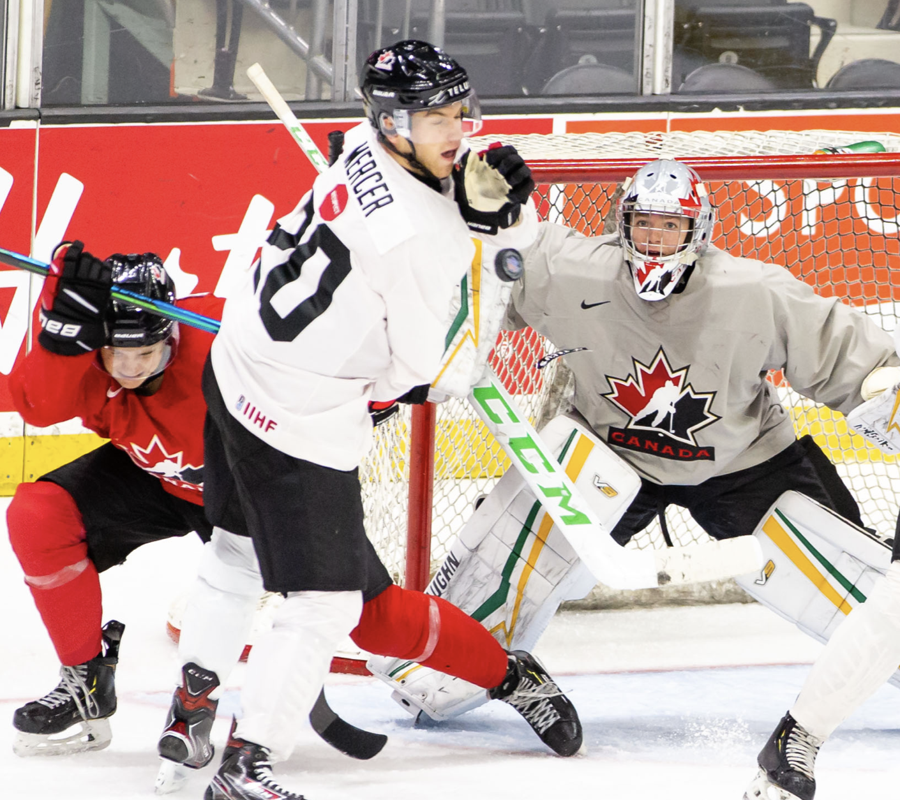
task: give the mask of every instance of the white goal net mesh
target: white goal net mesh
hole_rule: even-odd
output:
[[[759,180],[750,168],[742,178],[718,178],[714,165],[701,172],[719,214],[713,244],[735,254],[780,264],[814,286],[823,295],[836,296],[868,313],[888,331],[895,327],[900,299],[900,177],[821,178],[827,155],[803,177],[780,180]],[[823,131],[792,131],[705,133],[624,133],[502,137],[531,161],[634,160],[674,157],[687,159],[744,156],[808,155],[822,148],[843,147],[863,141],[878,141],[889,152],[900,153],[900,137],[891,134]],[[440,562],[481,496],[488,494],[508,465],[505,456],[465,401],[453,400],[438,406],[435,434],[431,553],[432,567]],[[894,460],[850,434],[841,415],[798,396],[778,373],[772,375],[800,435],[811,434],[834,462],[859,501],[865,522],[886,534],[892,534],[897,515],[900,469]],[[401,413],[377,430],[376,443],[361,472],[368,532],[394,578],[403,583],[407,535],[410,409],[403,406]],[[491,366],[536,425],[556,414],[571,387],[560,358],[538,373],[536,361],[556,348],[529,329],[499,336]],[[541,219],[567,224],[591,235],[606,232],[614,215],[616,183],[580,182],[576,179],[566,184],[539,183],[535,197]],[[682,544],[707,538],[686,513],[670,507],[666,521],[673,539]],[[666,546],[657,522],[627,545],[638,548]]]

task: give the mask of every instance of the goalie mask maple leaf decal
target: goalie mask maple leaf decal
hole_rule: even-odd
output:
[[[698,392],[687,382],[688,366],[675,370],[671,367],[662,346],[648,367],[633,358],[634,374],[624,379],[606,376],[612,390],[602,396],[629,415],[630,419],[624,428],[609,427],[608,442],[613,445],[675,460],[715,460],[715,448],[698,446],[693,434],[721,418],[709,411],[716,394]]]

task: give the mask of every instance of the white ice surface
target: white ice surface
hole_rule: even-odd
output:
[[[275,767],[280,781],[312,800],[396,800],[426,798],[433,800],[557,800],[738,800],[755,771],[755,755],[795,696],[819,646],[756,604],[731,606],[563,614],[556,619],[536,650],[581,712],[588,753],[571,759],[553,757],[512,709],[497,701],[448,723],[416,724],[375,680],[332,675],[327,690],[333,706],[350,722],[391,736],[386,749],[370,762],[355,762],[330,749],[305,726],[298,731],[298,746],[290,760]],[[7,745],[0,746],[0,799],[71,800],[133,800],[152,797],[157,765],[155,743],[164,718],[177,665],[175,648],[165,634],[166,612],[171,599],[186,587],[194,572],[200,543],[180,539],[146,547],[103,576],[105,616],[126,622],[117,679],[119,710],[112,719],[113,741],[108,750],[65,757],[23,759],[13,755],[11,717],[16,707],[49,691],[56,683],[57,662],[4,534],[0,543],[0,601],[7,614],[0,672],[0,719],[6,720]],[[887,686],[846,722],[819,755],[817,800],[897,797],[900,774],[900,692]],[[227,692],[213,736],[218,747],[223,744],[237,694]],[[175,798],[202,798],[213,766],[198,772]],[[239,684],[240,669],[229,683]]]

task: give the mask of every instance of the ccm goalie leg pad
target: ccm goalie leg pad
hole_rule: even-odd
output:
[[[505,650],[532,650],[562,601],[584,597],[596,582],[516,471],[508,471],[471,517],[425,592],[447,599],[485,626]],[[545,426],[541,435],[559,459],[561,464],[604,523],[611,529],[631,503],[641,484],[633,470],[576,421],[560,416]],[[468,682],[432,671],[410,660],[372,656],[367,668],[394,689],[394,699],[414,715],[422,711],[435,720],[448,719],[484,703],[488,698],[485,690]]]
[[[891,561],[891,547],[885,539],[874,533],[854,525],[815,501],[795,491],[787,491],[777,499],[754,532],[763,550],[764,566],[759,575],[736,578],[738,584],[754,598],[820,642],[826,642],[849,613],[872,593],[877,581],[887,572]],[[900,678],[896,675],[890,680],[900,687]]]

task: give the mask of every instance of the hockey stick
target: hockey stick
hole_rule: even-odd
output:
[[[325,158],[271,81],[268,77],[259,63],[255,63],[247,69],[247,75],[260,92],[267,103],[303,151],[316,170],[321,173],[329,166]]]
[[[166,318],[181,322],[208,332],[217,333],[219,329],[219,322],[213,319],[162,301],[152,299],[125,289],[114,287],[110,293],[113,298],[122,300]],[[0,248],[0,263],[22,269],[44,277],[48,276],[50,269],[48,265],[24,255]]]
[[[370,759],[379,753],[388,741],[387,735],[370,732],[356,727],[344,720],[332,710],[328,703],[323,688],[309,716],[312,727],[321,738],[336,749],[348,756],[362,760]]]
[[[661,550],[628,550],[618,545],[526,418],[516,407],[511,398],[491,370],[473,388],[468,399],[491,433],[499,443],[538,500],[581,559],[599,582],[616,589],[635,589],[716,580],[757,571],[762,565],[762,552],[755,537],[748,536],[685,547],[674,547]]]

